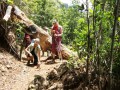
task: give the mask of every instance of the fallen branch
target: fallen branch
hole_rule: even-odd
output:
[[[6,21],[8,21],[9,17],[10,19],[12,8],[12,6],[8,6],[6,12],[5,16],[2,18]]]

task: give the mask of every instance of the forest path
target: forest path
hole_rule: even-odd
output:
[[[45,62],[42,62],[40,67],[39,69],[35,69],[37,68],[35,67],[26,66],[26,64],[27,62],[23,60],[20,62],[16,60],[14,60],[16,59],[7,53],[7,58],[6,55],[2,55],[0,54],[2,57],[0,59],[1,59],[0,63],[1,62],[0,64],[2,68],[2,71],[0,68],[0,78],[1,76],[0,83],[1,83],[0,86],[0,90],[27,90],[30,83],[30,82],[34,80],[34,76],[37,75],[39,75],[45,78],[50,71],[57,67],[61,64],[59,60],[58,61],[57,59],[55,64],[45,64]],[[45,60],[47,58],[45,57],[41,57],[41,60]]]

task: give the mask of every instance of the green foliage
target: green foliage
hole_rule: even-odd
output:
[[[52,25],[52,21],[55,17],[56,20],[59,16],[61,11],[59,2],[58,2],[55,0],[21,0],[23,1],[14,0],[15,4],[19,6],[27,15],[31,19],[38,25],[43,27],[46,26],[51,27]]]
[[[74,67],[74,62],[75,62],[73,58],[74,57],[70,57],[68,60],[67,67],[71,69],[75,68]]]
[[[12,0],[7,0],[8,5],[9,4],[13,4],[15,2]]]
[[[120,22],[120,17],[118,17],[118,21]]]
[[[69,69],[79,68],[80,60],[75,61],[77,60],[73,57],[71,57],[68,59],[67,66]]]
[[[23,39],[24,39],[24,36],[23,27],[19,24],[16,25],[17,28],[15,33],[16,37],[16,42],[19,44],[21,44]]]

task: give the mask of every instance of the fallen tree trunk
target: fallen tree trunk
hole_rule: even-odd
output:
[[[6,50],[14,56],[19,59],[20,58],[18,52],[17,54],[17,49],[16,49],[14,44],[13,46],[13,42],[15,41],[15,35],[13,31],[13,25],[9,22],[5,22],[8,21],[9,17],[10,18],[12,11],[12,6],[8,6],[8,4],[7,4],[3,1],[4,2],[0,1],[0,47],[4,48]]]
[[[52,37],[45,31],[41,28],[34,24],[32,24],[33,28],[34,26],[36,30],[36,33],[32,34],[32,37],[35,38],[39,38],[40,40],[40,46],[41,46],[43,51],[46,51],[51,49],[52,39]],[[63,59],[69,59],[70,56],[72,56],[72,52],[67,48],[63,45],[62,46],[62,53]],[[29,33],[28,32],[28,34],[29,34]]]
[[[39,27],[35,24],[28,18],[27,17],[24,13],[25,12],[23,12],[16,6],[12,6],[12,11],[13,9],[11,16],[11,20],[15,21],[16,17],[17,18],[19,22],[25,25],[26,28],[27,26],[28,29],[25,30],[26,33],[31,34],[33,38],[39,38],[40,40],[40,45],[43,51],[46,51],[51,49],[52,39],[50,35],[40,27]],[[62,46],[62,53],[63,59],[69,59],[69,57],[73,55],[72,52],[73,51],[71,51],[63,45]],[[7,18],[6,16],[5,20],[7,21],[9,17]],[[29,26],[30,27],[31,27],[33,28],[29,30]],[[11,13],[7,13],[5,14],[9,14]]]

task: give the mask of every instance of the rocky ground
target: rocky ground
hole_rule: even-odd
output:
[[[37,69],[36,67],[28,66],[26,65],[27,61],[24,60],[20,61],[19,61],[3,49],[0,48],[0,90],[88,90],[88,87],[90,88],[89,90],[98,90],[98,85],[97,87],[98,81],[98,77],[96,77],[96,73],[93,71],[91,72],[89,76],[90,82],[88,83],[86,83],[86,70],[84,65],[81,65],[77,68],[68,68],[67,64],[65,63],[68,61],[64,60],[63,61],[62,63],[57,59],[55,64],[47,64],[44,62],[41,63],[40,68]],[[103,78],[101,78],[102,85],[101,90],[105,90],[107,83],[105,79]],[[41,57],[41,61],[43,61],[48,57]]]
[[[59,60],[56,60],[58,61],[54,64],[45,64],[45,62],[42,62],[40,68],[38,69],[35,68],[37,67],[31,67],[26,65],[26,61],[22,60],[21,62],[16,59],[11,55],[4,50],[5,49],[0,49],[0,78],[1,76],[0,81],[0,90],[28,90],[28,87],[30,87],[30,83],[33,81],[36,76],[43,76],[41,77],[46,78],[47,74],[51,71],[56,67],[57,67],[61,64]],[[46,58],[47,57],[42,57],[41,60],[45,60]]]

